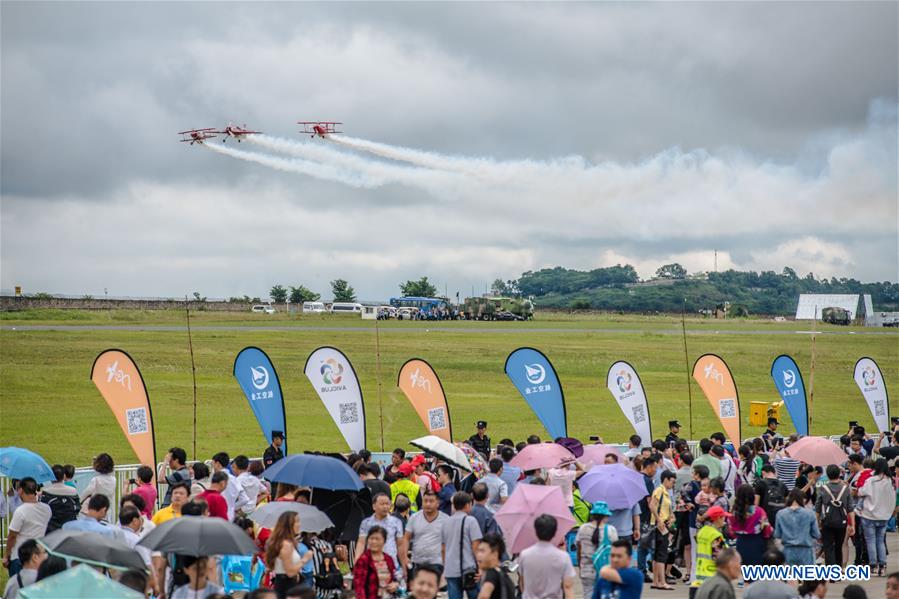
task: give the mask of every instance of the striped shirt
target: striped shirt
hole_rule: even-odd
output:
[[[778,480],[784,484],[788,490],[792,490],[795,486],[797,473],[800,466],[800,461],[786,456],[782,456],[774,459],[774,466]]]

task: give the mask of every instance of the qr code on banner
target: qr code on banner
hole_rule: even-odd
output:
[[[350,403],[339,403],[340,424],[344,424],[359,423],[358,407],[356,403],[352,402]]]
[[[736,417],[736,404],[735,399],[723,399],[719,400],[719,418],[732,418]]]
[[[875,416],[884,416],[886,412],[885,411],[885,402],[881,400],[874,402],[874,406]]]
[[[640,404],[642,405],[637,405],[632,408],[633,416],[633,420],[634,424],[643,422],[646,420],[645,409],[644,405]]]
[[[445,408],[441,407],[428,410],[428,418],[430,430],[438,430],[446,428],[446,413]]]
[[[129,435],[144,433],[148,433],[148,421],[146,408],[140,407],[141,408],[130,409],[126,410],[127,429]]]

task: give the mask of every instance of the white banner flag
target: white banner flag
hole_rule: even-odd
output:
[[[854,370],[854,379],[861,391],[874,419],[878,432],[890,431],[890,413],[886,386],[877,363],[872,358],[864,357],[856,362]]]
[[[314,350],[307,359],[304,369],[305,374],[312,384],[353,453],[366,448],[366,430],[364,404],[361,389],[355,372],[348,358],[336,348],[326,346]]]
[[[652,442],[649,407],[642,383],[635,369],[625,361],[619,361],[612,364],[607,375],[607,387],[616,400],[620,408],[635,430],[636,434],[640,436],[643,446],[649,446]]]

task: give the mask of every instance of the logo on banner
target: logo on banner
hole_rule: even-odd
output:
[[[618,387],[621,393],[625,393],[631,390],[632,384],[632,377],[630,373],[626,370],[622,370],[618,375],[616,381]]]
[[[874,385],[876,381],[876,373],[873,367],[867,366],[862,370],[862,375],[863,381],[866,386],[870,387]]]
[[[344,368],[342,364],[333,358],[329,358],[322,363],[320,370],[323,382],[326,386],[321,387],[321,392],[331,392],[335,391],[346,390],[346,386],[341,384]]]
[[[251,378],[253,386],[257,389],[261,390],[268,386],[269,376],[267,369],[262,366],[256,366],[251,368]]]
[[[789,369],[783,371],[783,381],[785,386],[789,389],[793,388],[796,382],[796,375],[794,371]]]
[[[116,360],[106,369],[107,377],[107,383],[116,382],[130,391],[132,390],[130,376],[130,375],[125,374],[124,370],[118,369],[118,361]]]
[[[532,385],[538,385],[544,381],[546,373],[544,367],[539,364],[535,364],[529,365],[525,364],[524,366],[527,379]]]
[[[426,389],[429,394],[431,393],[431,385],[430,380],[420,374],[420,369],[416,368],[414,372],[410,374],[410,382],[413,388],[417,388]]]
[[[720,385],[724,386],[724,377],[722,373],[718,371],[712,363],[709,363],[704,370],[704,375],[706,380],[711,379],[717,381]]]

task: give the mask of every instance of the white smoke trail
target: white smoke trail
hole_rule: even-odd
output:
[[[417,186],[429,190],[434,191],[452,184],[457,175],[437,170],[404,166],[376,161],[360,156],[340,151],[321,143],[296,141],[262,134],[246,136],[247,141],[273,151],[309,160],[335,165],[356,171],[364,175],[373,185],[382,185],[390,183],[400,183]]]
[[[368,188],[377,187],[383,184],[371,180],[359,173],[352,172],[329,165],[306,160],[290,159],[259,153],[245,151],[213,143],[204,143],[203,146],[218,153],[242,160],[263,165],[276,170],[307,175],[320,179],[339,182],[358,188]]]

